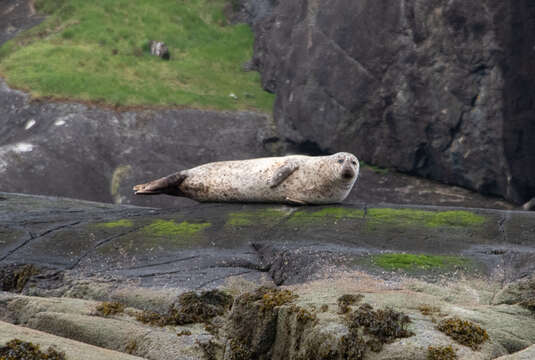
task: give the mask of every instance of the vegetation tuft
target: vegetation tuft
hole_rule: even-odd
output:
[[[458,319],[460,318],[451,318],[442,320],[438,325],[437,328],[444,333],[459,343],[466,346],[470,347],[474,350],[478,350],[481,344],[489,339],[487,332],[477,325],[469,321]]]
[[[211,318],[224,314],[232,305],[233,297],[218,290],[211,290],[198,294],[194,292],[187,292],[179,296],[177,303],[170,306],[167,314],[161,314],[150,311],[145,311],[137,315],[137,320],[154,326],[181,325],[204,322],[208,323]]]
[[[535,299],[528,299],[530,300],[526,300],[519,303],[519,305],[533,312],[535,312]]]
[[[346,294],[341,296],[337,299],[337,301],[339,310],[338,312],[339,314],[343,314],[347,313],[351,310],[349,306],[355,304],[359,302],[363,299],[363,295],[359,294],[355,295],[351,294]]]
[[[426,304],[421,304],[418,308],[422,315],[429,316],[440,312],[440,308]]]
[[[222,11],[229,0],[150,1],[142,0],[118,0],[111,2],[107,0],[35,0],[37,12],[49,15],[44,22],[12,39],[0,48],[0,71],[11,86],[30,91],[33,96],[86,101],[115,106],[145,105],[150,106],[182,106],[223,110],[251,109],[271,113],[274,96],[261,88],[259,74],[255,72],[242,72],[241,65],[252,57],[253,33],[246,24],[229,25]],[[169,62],[149,54],[149,40],[164,41],[172,54]]]
[[[260,297],[261,309],[264,311],[268,311],[274,308],[291,302],[297,298],[298,296],[291,291],[286,289],[282,290],[274,288],[260,288],[257,292],[263,295]]]
[[[348,316],[348,328],[354,333],[359,327],[363,327],[365,333],[375,336],[381,343],[388,343],[398,338],[410,337],[414,334],[407,329],[407,325],[411,322],[408,316],[389,308],[374,310],[372,306],[368,304],[363,304],[354,312]]]
[[[18,360],[22,359],[27,360],[66,360],[64,353],[58,352],[51,347],[50,346],[46,352],[41,351],[39,345],[34,344],[29,342],[25,342],[18,339],[13,339],[4,346],[0,347],[0,360]]]
[[[39,269],[33,265],[29,264],[19,266],[15,265],[10,265],[0,268],[0,290],[4,291],[17,292],[19,293],[23,291],[26,285],[32,276],[39,274]]]
[[[457,355],[455,351],[451,345],[447,346],[429,346],[428,349],[427,360],[455,360],[457,359]]]
[[[106,317],[112,315],[118,314],[123,312],[125,308],[124,304],[123,304],[119,302],[102,302],[96,306],[96,313],[97,315]]]

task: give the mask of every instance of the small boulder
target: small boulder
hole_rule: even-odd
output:
[[[151,40],[149,43],[151,55],[159,56],[163,59],[168,60],[170,59],[170,55],[168,47],[163,42],[153,41]]]
[[[535,197],[533,198],[527,202],[522,206],[522,209],[526,211],[534,211],[535,209]]]

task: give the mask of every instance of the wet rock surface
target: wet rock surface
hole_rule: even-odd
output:
[[[533,271],[534,213],[430,207],[423,208],[407,207],[336,206],[298,207],[278,205],[198,204],[178,209],[156,209],[103,204],[66,199],[2,193],[3,200],[0,209],[0,262],[7,264],[21,264],[32,258],[32,264],[51,270],[49,278],[54,278],[53,269],[134,279],[147,286],[162,286],[166,284],[189,289],[217,286],[230,276],[239,275],[255,281],[266,278],[279,286],[311,280],[330,267],[382,272],[374,263],[374,256],[387,252],[405,252],[457,256],[467,260],[466,268],[487,277],[513,281]]]
[[[0,6],[0,45],[15,36],[20,32],[30,28],[38,24],[45,18],[36,14],[34,6],[34,1],[22,0],[3,0]]]
[[[487,0],[478,2],[413,0],[401,2],[393,0],[363,1],[334,0],[325,2],[302,0],[278,3],[272,14],[255,25],[255,66],[261,71],[264,88],[277,94],[274,115],[279,131],[290,141],[318,152],[343,151],[354,152],[367,162],[473,189],[483,193],[500,195],[521,204],[534,196],[535,173],[532,164],[535,158],[535,147],[529,141],[535,136],[534,117],[533,80],[534,68],[527,55],[533,53],[533,22],[535,8],[529,0],[508,3],[498,0]]]
[[[88,200],[156,207],[175,207],[193,205],[191,200],[167,196],[151,197],[135,196],[132,191],[133,185],[208,162],[280,155],[292,148],[284,142],[267,116],[249,112],[228,113],[193,110],[147,110],[117,111],[78,104],[33,101],[24,93],[11,89],[0,78],[0,126],[0,171],[3,191],[70,197]],[[516,206],[498,198],[486,197],[467,190],[397,173],[393,171],[363,166],[356,186],[348,198],[349,202],[398,203],[429,204],[510,209]]]
[[[390,359],[396,354],[404,354],[400,359],[426,359],[428,346],[452,346],[459,359],[491,359],[519,351],[535,343],[535,322],[530,308],[522,304],[533,297],[533,287],[525,275],[533,272],[535,213],[442,207],[389,207],[337,206],[295,207],[272,205],[202,204],[176,209],[157,209],[95,203],[69,199],[1,193],[0,220],[0,268],[4,291],[0,292],[0,319],[16,326],[0,323],[0,327],[22,336],[24,341],[34,341],[24,330],[28,327],[68,339],[148,359],[322,359],[364,355],[366,359]],[[463,320],[483,329],[488,336],[477,348],[467,347],[439,330],[438,323],[449,318]],[[416,266],[405,266],[406,253],[413,254]],[[64,341],[56,341],[58,349],[69,353]],[[117,311],[101,311],[115,303]],[[392,330],[404,337],[388,337]],[[51,341],[42,341],[43,348]]]

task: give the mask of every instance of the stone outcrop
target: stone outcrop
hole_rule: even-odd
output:
[[[57,349],[75,357],[72,340],[85,343],[82,349],[97,358],[108,351],[118,359],[131,359],[125,353],[151,360],[180,359],[251,359],[282,360],[359,358],[412,360],[427,359],[427,347],[452,347],[459,359],[490,359],[520,351],[535,343],[535,322],[533,318],[533,280],[524,276],[534,272],[535,249],[532,241],[535,230],[535,213],[440,207],[384,207],[359,205],[300,207],[275,205],[199,204],[176,210],[105,204],[70,199],[0,193],[0,348],[14,338]],[[462,345],[436,327],[438,322],[446,318],[459,318],[483,329],[489,338],[473,346]],[[103,301],[120,303],[116,312],[102,313]],[[200,296],[183,295],[187,291],[215,290]],[[341,307],[343,295],[348,301]],[[26,328],[47,332],[40,334]]]
[[[535,124],[532,120],[535,116],[535,71],[532,60],[534,39],[535,7],[530,0],[508,2],[489,0],[474,2],[433,0],[392,0],[368,1],[330,0],[325,2],[299,0],[290,2],[279,2],[272,15],[255,24],[256,35],[254,63],[261,72],[264,88],[277,94],[274,117],[286,140],[312,152],[351,151],[367,162],[473,189],[483,193],[501,195],[520,204],[535,195]]]
[[[149,43],[150,51],[151,55],[152,55],[160,57],[165,60],[169,60],[170,58],[170,53],[168,48],[166,44],[162,42],[151,40]]]
[[[133,185],[212,161],[242,159],[283,154],[285,147],[269,116],[252,112],[224,112],[177,109],[149,109],[120,111],[83,104],[32,101],[27,94],[9,88],[0,78],[0,175],[2,179],[1,190],[5,191],[69,197],[87,200],[157,207],[174,207],[193,204],[192,200],[167,196],[153,197],[135,196],[132,191]],[[362,165],[361,174],[356,187],[349,196],[348,201],[428,204],[511,209],[513,205],[496,198],[488,198],[461,188],[443,185],[390,171],[368,167]]]

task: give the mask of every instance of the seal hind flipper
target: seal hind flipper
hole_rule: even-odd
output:
[[[136,195],[150,195],[165,194],[177,196],[184,196],[183,192],[179,189],[180,184],[188,177],[180,172],[176,173],[153,181],[147,183],[134,186],[133,189]]]
[[[274,188],[276,187],[280,184],[299,168],[299,166],[296,162],[287,161],[280,167],[275,171],[271,179],[270,180],[270,188]]]

